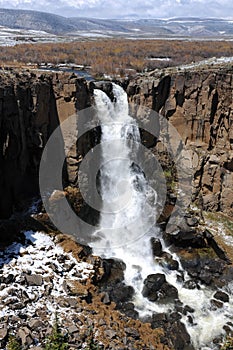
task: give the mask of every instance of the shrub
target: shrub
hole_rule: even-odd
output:
[[[17,336],[11,335],[10,334],[9,338],[6,348],[8,350],[22,350],[22,347],[20,341],[15,337]]]
[[[63,334],[60,327],[57,314],[55,316],[55,321],[53,327],[52,333],[48,338],[46,342],[45,350],[68,350],[68,345],[67,341],[68,335],[63,335]]]

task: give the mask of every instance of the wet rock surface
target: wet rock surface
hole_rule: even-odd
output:
[[[133,318],[138,318],[138,313],[135,309],[133,303],[131,303],[134,294],[134,290],[132,286],[125,285],[124,280],[124,271],[126,267],[125,263],[121,260],[117,259],[103,259],[101,263],[103,270],[103,275],[100,281],[98,283],[99,288],[100,286],[100,291],[103,291],[104,293],[103,301],[110,303],[113,301],[116,305],[118,309],[125,313],[127,315]]]
[[[148,276],[147,277],[144,282],[144,286],[142,291],[142,295],[147,298],[152,302],[156,301],[163,302],[171,302],[178,298],[178,292],[176,288],[168,283],[167,282],[164,274],[153,274]]]
[[[167,334],[171,334],[170,345],[176,349],[194,350],[193,346],[191,344],[191,340],[189,335],[184,325],[180,320],[182,316],[178,313],[174,312],[170,314],[161,313],[155,314],[152,315],[152,319],[151,322],[152,328],[157,328],[161,327],[165,329],[166,329]]]
[[[151,241],[152,253],[154,257],[160,257],[162,254],[162,245],[160,240],[156,238],[153,238],[152,236]]]
[[[183,267],[193,279],[195,282],[186,282],[186,286],[189,288],[193,288],[195,284],[202,283],[215,287],[219,286],[220,287],[224,286],[227,282],[227,277],[230,270],[230,266],[226,264],[223,260],[219,259],[211,249],[210,247],[205,249],[190,250],[188,251],[183,250],[179,251],[180,261]]]

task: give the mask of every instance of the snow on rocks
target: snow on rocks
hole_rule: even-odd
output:
[[[25,235],[24,243],[14,243],[5,250],[0,252],[0,349],[5,350],[10,333],[14,335],[19,339],[23,349],[44,350],[46,340],[51,333],[56,314],[61,325],[62,332],[68,336],[69,350],[89,348],[90,344],[97,346],[101,349],[147,349],[168,350],[167,346],[162,343],[160,339],[163,335],[163,331],[154,329],[148,324],[129,317],[119,312],[116,308],[116,304],[107,297],[98,284],[104,276],[103,261],[99,258],[91,255],[90,247],[81,246],[68,236],[51,232],[51,236],[39,232],[27,231]]]
[[[0,323],[3,327],[0,326],[0,341],[6,337],[6,328],[17,329],[15,326],[23,320],[28,321],[28,323],[34,322],[51,323],[55,314],[57,312],[62,319],[69,313],[70,317],[77,313],[78,302],[73,296],[78,295],[70,290],[69,286],[78,285],[84,298],[89,294],[85,289],[85,284],[94,274],[93,266],[85,262],[79,262],[69,253],[64,252],[63,248],[55,244],[54,239],[44,233],[29,231],[25,233],[25,244],[19,243],[14,243],[7,248],[4,252],[0,252]],[[18,335],[22,341],[29,345],[33,343],[31,335],[23,328],[18,329]],[[31,328],[35,328],[34,323]]]
[[[69,281],[69,283],[77,281],[83,281],[89,278],[93,272],[93,266],[84,262],[77,262],[71,253],[65,253],[61,247],[55,245],[51,237],[45,234],[37,232],[35,233],[30,231],[25,233],[27,245],[23,245],[18,243],[13,243],[5,252],[0,254],[0,266],[3,268],[0,270],[1,286],[0,297],[1,301],[0,316],[12,314],[10,299],[12,301],[21,300],[23,296],[27,305],[27,314],[30,315],[30,301],[33,301],[33,310],[36,309],[35,300],[38,304],[38,309],[45,302],[51,304],[50,309],[55,311],[57,305],[56,301],[56,297],[66,296],[66,292],[64,286],[64,282]],[[48,297],[48,289],[50,289],[49,298]],[[42,297],[46,294],[46,298]]]

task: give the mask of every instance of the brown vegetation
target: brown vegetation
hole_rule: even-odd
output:
[[[0,65],[19,65],[29,63],[41,64],[43,62],[55,64],[64,63],[75,64],[87,66],[91,66],[91,71],[94,76],[101,76],[104,74],[119,75],[132,74],[143,71],[189,63],[212,57],[233,56],[233,42],[221,41],[216,42],[210,41],[205,41],[151,40],[104,39],[106,40],[84,41],[77,41],[70,43],[23,44],[20,44],[13,47],[1,47]],[[170,61],[151,60],[154,58],[170,58]]]

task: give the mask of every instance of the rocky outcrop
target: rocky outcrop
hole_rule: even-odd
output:
[[[78,78],[74,75],[64,74],[66,75],[57,74],[53,78],[53,87],[55,92],[57,109],[60,123],[67,121],[69,117],[77,115],[77,118],[70,118],[63,135],[65,142],[65,147],[67,151],[67,156],[66,160],[67,164],[68,183],[75,186],[78,180],[77,177],[79,166],[82,159],[95,144],[96,144],[97,132],[94,128],[89,128],[88,132],[85,132],[85,122],[92,113],[93,97],[93,88],[82,78]]]
[[[127,91],[130,102],[139,106],[134,108],[135,114],[139,120],[146,117],[141,107],[148,107],[162,115],[175,127],[184,143],[195,155],[193,163],[194,170],[193,189],[193,197],[204,210],[221,211],[233,217],[233,194],[232,190],[233,176],[233,97],[232,69],[228,67],[219,67],[215,71],[212,67],[194,71],[168,70],[161,73],[156,72],[130,81],[127,87]],[[151,135],[146,134],[147,140],[151,144]],[[179,146],[178,142],[177,151]]]
[[[58,126],[59,122],[56,105],[56,101],[51,79],[43,76],[39,77],[29,73],[21,74],[16,74],[7,72],[9,74],[1,74],[0,78],[1,82],[0,95],[0,123],[1,127],[0,140],[0,189],[1,193],[0,200],[0,219],[9,218],[14,209],[21,209],[22,201],[38,193],[38,174],[41,155],[46,142],[54,129]]]
[[[31,73],[27,71],[18,73],[14,71],[6,71],[1,73],[0,78],[1,82],[0,95],[0,206],[0,219],[8,219],[14,211],[21,210],[26,207],[25,200],[30,199],[39,193],[39,186],[38,182],[39,174],[39,167],[42,153],[45,145],[53,131],[57,128],[58,125],[79,110],[91,105],[90,99],[91,94],[87,87],[86,81],[67,74],[55,74],[49,73],[45,75]],[[72,159],[73,153],[77,154],[77,148],[75,144],[69,153],[71,157],[67,159],[68,171],[69,176],[66,182],[72,182],[72,177],[74,173],[74,164],[76,160]],[[60,152],[64,152],[64,146],[63,137],[61,134],[60,141]],[[70,135],[63,135],[68,138]]]
[[[231,72],[225,68],[217,71],[209,69],[198,71],[167,71],[136,78],[124,84],[128,94],[130,102],[139,105],[134,109],[137,118],[144,118],[141,107],[148,107],[166,117],[177,130],[186,146],[195,153],[194,161],[193,199],[205,210],[221,211],[229,215],[233,215],[232,202],[233,163],[232,94],[232,81]],[[75,113],[93,105],[92,91],[94,87],[103,89],[111,96],[111,84],[102,82],[88,85],[85,80],[66,74],[52,74],[42,75],[26,72],[18,74],[10,71],[1,74],[1,94],[0,98],[1,118],[1,160],[0,187],[1,191],[0,210],[1,218],[8,218],[15,208],[20,208],[25,197],[31,197],[38,192],[38,169],[43,148],[50,135],[57,125]],[[99,143],[100,129],[90,127],[89,131],[83,134],[71,148],[67,159],[68,173],[68,183],[76,185],[79,163],[92,147]],[[143,143],[161,154],[160,144],[156,140],[159,136],[159,123],[156,137],[141,129]],[[157,119],[151,114],[150,119]]]
[[[175,287],[166,282],[166,279],[164,274],[156,273],[158,274],[152,274],[148,276],[147,277],[144,282],[144,286],[142,291],[142,295],[147,298],[151,301],[153,302],[158,300],[166,303],[172,300],[173,301],[174,299],[178,299],[178,293]]]

